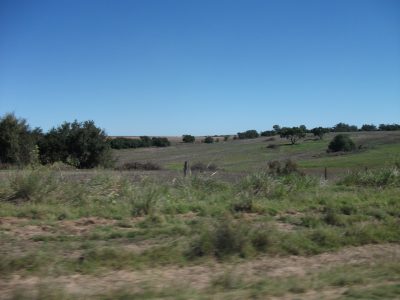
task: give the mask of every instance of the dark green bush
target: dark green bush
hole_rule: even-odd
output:
[[[138,139],[134,139],[119,137],[111,140],[110,139],[110,144],[111,148],[116,149],[122,149],[137,148],[144,147],[144,144],[142,140]]]
[[[334,132],[353,132],[358,130],[357,126],[355,125],[351,125],[344,123],[341,122],[337,124],[332,128],[333,133]]]
[[[331,152],[345,151],[346,152],[352,151],[356,149],[356,145],[355,144],[349,136],[344,134],[337,134],[333,139],[328,146],[328,151]]]
[[[191,135],[183,135],[182,137],[182,141],[185,143],[194,143],[195,141],[195,137]]]
[[[244,132],[238,132],[237,135],[239,139],[250,139],[259,137],[259,133],[255,130],[248,130]]]
[[[155,147],[166,147],[170,146],[170,142],[167,138],[163,137],[153,137],[151,140],[151,145]]]
[[[52,128],[39,142],[40,158],[43,163],[53,163],[59,161],[73,165],[79,168],[93,168],[99,166],[109,166],[112,162],[109,142],[106,133],[101,129],[95,126],[94,121],[89,121],[81,122],[75,121],[71,123],[66,122],[57,128]]]
[[[208,136],[202,141],[205,143],[209,144],[214,143],[214,138],[210,136]]]

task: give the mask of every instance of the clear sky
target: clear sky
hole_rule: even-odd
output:
[[[26,118],[32,127],[39,126],[46,130],[67,121],[92,119],[110,135],[135,135],[228,134],[249,129],[268,130],[275,124],[292,126],[304,124],[308,127],[331,126],[339,122],[355,124],[400,122],[400,0],[274,0],[157,0],[50,0],[0,0],[0,113],[13,112],[18,116]]]

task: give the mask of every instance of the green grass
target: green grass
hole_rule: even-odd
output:
[[[290,274],[293,256],[312,262],[316,255],[333,255],[369,245],[395,248],[399,244],[400,192],[399,170],[393,163],[399,146],[392,135],[373,140],[374,135],[358,133],[353,138],[371,146],[364,151],[341,156],[325,156],[324,148],[329,141],[306,141],[296,146],[282,145],[276,149],[267,149],[264,139],[223,143],[212,145],[183,145],[175,148],[138,152],[152,160],[155,155],[167,165],[179,167],[178,162],[189,154],[199,162],[214,157],[218,164],[233,172],[246,170],[242,177],[234,181],[220,180],[208,174],[199,174],[186,178],[175,175],[175,179],[159,180],[148,177],[132,181],[123,173],[98,169],[82,180],[65,176],[69,173],[47,168],[8,171],[3,173],[0,185],[0,280],[8,285],[19,278],[40,278],[36,285],[7,290],[6,299],[203,299],[263,299],[271,297],[307,298],[308,293],[335,293],[336,299],[392,299],[398,294],[399,271],[398,258],[393,254],[352,262],[342,261],[339,255],[336,263],[310,270],[305,263],[304,275]],[[324,181],[316,177],[291,174],[280,176],[271,174],[261,167],[266,160],[296,157],[302,166],[308,162],[310,170],[331,160],[334,166],[341,169],[345,160],[349,160],[350,169],[357,169],[370,155],[374,156],[367,171],[363,169],[343,176],[334,181]],[[64,280],[81,276],[92,283],[119,272],[136,274],[132,284],[114,286],[82,292],[83,286],[73,293]],[[258,262],[281,260],[283,270],[287,267],[290,275],[266,276],[272,266],[258,269]],[[200,287],[191,284],[190,278],[206,282]],[[241,271],[250,266],[255,270],[250,274]],[[185,278],[179,275],[186,270],[191,270]],[[209,278],[200,280],[204,270]],[[152,273],[168,275],[151,277]],[[175,275],[181,282],[173,281]]]

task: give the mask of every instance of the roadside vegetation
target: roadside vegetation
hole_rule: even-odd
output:
[[[0,262],[0,276],[5,283],[16,273],[24,277],[37,276],[45,281],[50,277],[81,276],[91,278],[116,271],[135,272],[164,268],[193,268],[215,264],[220,268],[219,277],[209,280],[205,286],[187,285],[175,290],[164,289],[148,291],[136,287],[93,291],[93,298],[118,297],[119,293],[154,298],[167,296],[172,298],[192,294],[203,297],[219,292],[229,298],[230,293],[241,290],[247,297],[254,292],[259,296],[306,293],[319,287],[322,291],[331,285],[345,287],[337,295],[343,297],[365,293],[362,284],[370,281],[386,295],[396,294],[396,288],[390,284],[399,277],[399,266],[383,262],[381,274],[371,265],[336,265],[337,271],[330,273],[323,268],[302,278],[282,275],[267,281],[255,275],[245,279],[240,271],[230,274],[229,269],[247,263],[296,256],[312,257],[319,254],[372,244],[386,245],[400,242],[399,220],[400,216],[400,174],[398,166],[349,174],[336,183],[329,183],[299,173],[294,163],[289,161],[285,163],[272,162],[265,171],[248,175],[236,184],[215,180],[207,175],[179,178],[160,184],[145,178],[139,182],[132,182],[123,177],[101,171],[86,182],[63,179],[63,173],[50,167],[40,167],[14,171],[0,185],[0,220],[2,251]],[[32,287],[38,293],[43,292],[44,298],[54,299],[41,290],[46,284]],[[16,297],[20,291],[15,290],[9,297]],[[270,289],[273,281],[279,286]]]

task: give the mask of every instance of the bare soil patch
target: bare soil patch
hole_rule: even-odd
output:
[[[83,296],[109,292],[116,289],[128,286],[131,291],[140,291],[142,286],[148,284],[155,288],[177,285],[186,285],[199,290],[209,287],[212,280],[228,271],[238,274],[247,281],[269,277],[282,278],[290,276],[303,276],[312,272],[325,270],[342,265],[367,263],[373,264],[380,260],[395,261],[400,259],[400,244],[385,244],[383,245],[369,245],[358,247],[349,247],[334,253],[326,253],[309,257],[292,256],[288,257],[275,257],[265,256],[247,262],[231,263],[211,263],[199,266],[180,267],[173,266],[133,271],[127,271],[123,270],[98,274],[97,276],[76,274],[67,276],[60,276],[55,278],[23,277],[16,275],[8,280],[0,281],[0,299],[9,299],[15,289],[23,288],[34,290],[40,284],[53,284],[64,288],[69,293]],[[340,288],[332,290],[318,291],[310,291],[298,297],[300,299],[315,299],[322,295],[327,299],[332,299],[344,291]],[[284,296],[278,299],[292,299],[292,298]]]

